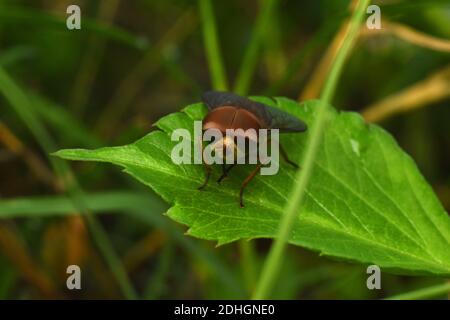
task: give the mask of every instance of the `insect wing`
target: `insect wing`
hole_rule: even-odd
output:
[[[307,127],[305,123],[294,116],[288,113],[258,102],[256,102],[229,92],[209,91],[202,95],[202,100],[207,106],[209,110],[224,106],[233,106],[243,108],[254,114],[266,124],[267,128],[274,129],[278,129],[282,132],[301,132],[306,131]]]
[[[298,132],[302,132],[306,131],[307,127],[305,123],[289,113],[262,103],[257,102],[246,99],[247,103],[241,106],[242,107],[256,115],[265,123],[268,129],[279,129],[281,133]]]
[[[202,100],[207,106],[210,111],[214,109],[222,106],[226,106],[245,107],[244,105],[248,104],[249,100],[243,97],[241,97],[232,93],[227,92],[213,91],[207,91],[202,96]]]
[[[270,128],[275,128],[279,129],[281,133],[298,132],[303,132],[307,130],[307,124],[302,121],[293,115],[278,109],[269,106],[265,106],[270,115],[271,119]]]

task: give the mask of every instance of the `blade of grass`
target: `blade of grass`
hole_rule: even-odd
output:
[[[18,278],[16,269],[5,259],[0,255],[0,300],[4,300],[11,299],[10,294],[17,282]]]
[[[6,149],[11,151],[14,154],[18,156],[23,158],[29,169],[39,181],[55,189],[59,188],[54,178],[54,174],[45,162],[41,158],[38,154],[35,153],[26,146],[0,119],[0,143],[4,145]]]
[[[131,214],[143,222],[153,227],[160,228],[166,231],[170,236],[170,238],[177,242],[181,247],[204,263],[215,276],[219,279],[223,286],[228,287],[236,292],[236,298],[240,299],[244,298],[244,288],[231,269],[221,260],[217,254],[213,254],[207,250],[195,240],[186,237],[175,224],[166,219],[159,213],[167,211],[167,205],[160,199],[155,196],[151,197],[148,193],[141,193],[125,191],[110,191],[99,193],[90,193],[83,196],[83,200],[90,212],[97,214],[106,213],[126,212]],[[76,211],[76,206],[67,196],[59,195],[60,196],[32,197],[20,198],[5,200],[0,200],[0,219],[27,217],[43,217],[66,216]]]
[[[317,51],[321,44],[329,40],[333,32],[341,21],[343,16],[338,16],[331,20],[327,20],[328,22],[322,26],[308,41],[298,52],[292,59],[287,66],[284,74],[277,80],[272,83],[269,88],[265,90],[265,95],[269,96],[273,96],[278,94],[282,87],[289,83],[300,70],[308,68],[301,68],[307,63],[307,59],[316,51]]]
[[[239,251],[241,256],[241,267],[246,288],[248,293],[251,294],[255,288],[256,283],[259,264],[258,265],[257,255],[254,244],[251,240],[240,240],[238,243],[239,247]]]
[[[164,282],[167,277],[170,270],[170,266],[172,261],[174,257],[174,248],[173,244],[169,241],[162,252],[160,257],[158,260],[158,264],[154,273],[150,276],[146,287],[144,293],[144,298],[150,300],[159,299],[164,289]]]
[[[145,80],[149,78],[153,73],[157,71],[160,66],[160,61],[165,58],[162,53],[173,45],[179,45],[183,39],[187,37],[195,27],[197,22],[197,18],[192,9],[188,7],[166,32],[162,36],[158,43],[148,49],[141,59],[130,71],[123,79],[115,91],[106,107],[97,119],[99,119],[96,125],[96,131],[100,133],[104,136],[110,135],[112,130],[117,130],[117,125],[123,118],[124,113],[128,110],[129,105],[140,91],[146,84]]]
[[[160,62],[165,71],[173,79],[190,90],[190,95],[193,97],[199,97],[203,91],[201,86],[196,79],[194,79],[181,65],[179,60],[178,62],[178,57],[163,52]]]
[[[417,290],[402,294],[397,295],[387,298],[387,300],[414,300],[431,298],[439,296],[443,296],[450,293],[450,282],[442,284],[433,286]]]
[[[299,101],[310,99],[316,99],[320,94],[324,88],[324,84],[330,72],[332,65],[335,60],[338,53],[342,46],[344,37],[347,33],[350,23],[350,18],[347,18],[341,25],[334,37],[331,43],[326,50],[317,66],[312,74],[305,87],[302,91],[298,98]],[[355,9],[356,0],[351,0],[348,6],[351,12]]]
[[[68,142],[72,142],[85,147],[93,148],[100,147],[102,144],[100,139],[89,131],[82,122],[81,122],[64,108],[52,102],[45,98],[38,95],[29,93],[28,95],[31,102],[30,106],[42,120],[57,132],[58,136],[64,137]]]
[[[238,94],[245,95],[248,93],[250,84],[256,65],[263,38],[266,30],[269,24],[271,15],[278,1],[279,0],[261,0],[262,6],[256,22],[250,42],[244,55],[243,61],[240,68],[234,88],[234,91]]]
[[[228,87],[223,62],[220,51],[220,47],[218,41],[216,23],[212,6],[210,0],[199,0],[199,5],[202,22],[204,45],[209,66],[209,70],[211,77],[213,90],[226,91]],[[254,249],[252,243],[245,241],[240,241],[238,242],[240,253],[242,256],[241,262],[242,266],[242,270],[247,289],[252,291],[255,281],[254,276],[255,272]]]
[[[137,296],[120,261],[115,252],[108,238],[106,233],[96,219],[91,215],[83,201],[83,193],[70,169],[65,162],[56,158],[50,157],[50,153],[56,151],[56,146],[52,138],[46,129],[35,115],[31,106],[30,108],[30,101],[27,96],[5,71],[0,66],[0,90],[12,107],[34,136],[48,156],[57,176],[61,179],[62,183],[74,204],[78,212],[83,212],[92,235],[100,251],[109,265],[125,296],[129,299],[135,299]]]
[[[84,52],[80,67],[73,87],[70,106],[82,118],[86,109],[86,105],[89,99],[97,73],[99,69],[100,62],[104,54],[107,38],[102,38],[92,34],[88,41],[87,47]],[[109,1],[103,1],[99,3],[99,20],[109,26],[111,25],[117,12],[121,0],[111,0]]]
[[[262,61],[264,66],[266,77],[268,83],[273,83],[275,80],[280,78],[282,74],[286,73],[287,63],[287,55],[282,45],[282,35],[281,31],[280,20],[281,16],[278,10],[272,13],[270,24],[270,28],[267,29],[262,46]]]
[[[3,253],[15,267],[19,272],[22,277],[34,287],[37,288],[44,297],[56,299],[60,295],[54,282],[41,268],[35,261],[24,241],[17,236],[17,231],[8,224],[4,223],[0,223],[0,249]]]
[[[263,299],[267,298],[271,290],[278,275],[285,248],[292,228],[293,223],[298,213],[298,209],[303,199],[304,194],[311,175],[316,155],[321,142],[323,129],[326,121],[326,105],[329,104],[334,93],[339,76],[343,68],[344,62],[353,42],[357,36],[362,19],[370,0],[360,0],[352,17],[342,45],[333,62],[331,70],[321,95],[321,104],[319,108],[309,136],[302,162],[303,166],[302,170],[298,170],[296,177],[297,182],[287,202],[285,213],[281,220],[276,239],[271,248],[267,257],[256,289],[253,296],[254,299]]]
[[[199,0],[199,6],[202,23],[203,39],[211,77],[214,89],[219,90],[226,91],[228,87],[227,81],[219,44],[218,42],[217,29],[213,9],[210,0]]]
[[[143,263],[147,261],[158,252],[162,248],[167,244],[167,238],[166,233],[158,229],[152,230],[141,239],[131,246],[123,256],[122,260],[124,265],[126,269],[130,274],[137,270]]]
[[[76,207],[69,197],[61,195],[62,196],[46,196],[17,198],[0,200],[0,219],[42,217],[40,218],[59,216],[65,216],[76,211]],[[147,211],[158,212],[164,212],[167,208],[163,201],[146,193],[145,194],[121,190],[113,191],[95,193],[90,193],[85,196],[84,202],[89,210],[95,213],[125,211],[136,206],[143,206]]]
[[[0,5],[0,23],[3,24],[11,21],[15,24],[25,25],[29,24],[41,27],[45,26],[58,28],[59,31],[62,28],[66,28],[66,24],[65,17],[59,17],[43,11],[16,6],[4,5]],[[142,51],[148,49],[148,44],[146,39],[132,34],[125,30],[118,27],[99,22],[95,20],[83,16],[82,30],[95,33],[138,50]]]
[[[29,46],[19,45],[21,46],[16,46],[6,51],[0,55],[0,65],[4,67],[5,67],[19,63],[25,60],[29,59],[35,55],[36,53],[35,49]]]
[[[39,95],[29,92],[28,96],[31,102],[29,105],[37,115],[41,118],[42,122],[52,130],[60,139],[60,143],[75,144],[82,147],[97,148],[103,145],[102,141],[97,136],[93,134],[76,118],[63,107]],[[115,175],[123,181],[125,185],[129,186],[135,189],[142,187],[135,180],[121,174],[117,171],[113,171],[112,174]],[[102,176],[105,172],[106,168],[100,167],[91,173],[90,177],[94,178],[94,174],[97,176]],[[0,138],[1,136],[1,124],[0,126]],[[26,156],[24,160],[28,160]],[[54,184],[54,180],[50,183]]]
[[[374,103],[362,109],[361,114],[368,122],[379,122],[397,114],[409,112],[418,108],[432,105],[437,102],[450,97],[450,64],[447,67],[441,68],[426,78],[417,82]]]
[[[443,52],[450,53],[450,41],[446,39],[435,37],[426,33],[416,30],[406,25],[400,23],[383,20],[381,29],[361,29],[361,37],[366,37],[387,34],[391,34],[412,44],[433,50]]]

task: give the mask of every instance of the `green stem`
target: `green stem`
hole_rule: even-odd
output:
[[[240,240],[238,243],[241,256],[241,267],[246,288],[249,293],[253,291],[256,283],[257,269],[257,261],[255,255],[256,255],[255,250],[253,243],[248,240]]]
[[[210,0],[199,0],[199,6],[202,22],[204,44],[210,72],[214,89],[226,91],[228,87],[227,82],[226,75],[218,41],[216,22],[212,6]]]
[[[164,52],[172,46],[178,45],[189,35],[196,25],[197,18],[190,6],[175,20],[173,24],[161,37],[159,41],[147,49],[144,55],[123,79],[118,86],[112,95],[110,101],[97,118],[96,131],[105,137],[111,136],[112,131],[117,129],[117,126],[128,109],[133,100],[146,84],[146,80],[158,70],[161,65],[161,60],[164,60]]]
[[[307,63],[311,56],[319,50],[321,45],[327,41],[332,35],[334,30],[336,30],[343,17],[339,16],[333,19],[328,20],[326,24],[322,25],[320,29],[309,39],[307,43],[301,47],[297,54],[295,54],[287,66],[283,75],[279,79],[274,81],[265,91],[265,95],[270,96],[274,96],[287,84],[292,85],[293,78],[299,74],[301,69],[305,69],[305,63]],[[299,82],[299,79],[295,79],[295,82]],[[300,80],[303,81],[303,75]]]
[[[89,38],[87,47],[85,50],[80,67],[73,86],[71,101],[71,107],[81,118],[83,115],[91,93],[93,89],[93,84],[96,78],[108,39],[93,35]],[[102,21],[107,25],[111,25],[117,12],[121,0],[111,0],[109,1],[104,1],[99,4],[99,15],[98,19]]]
[[[78,212],[84,214],[88,226],[100,251],[112,270],[126,298],[134,300],[137,296],[119,259],[115,253],[113,248],[105,232],[101,226],[91,214],[83,200],[83,191],[78,185],[73,174],[65,162],[49,156],[56,150],[56,145],[48,132],[35,115],[26,94],[19,88],[5,71],[0,66],[0,90],[9,102],[19,116],[29,129],[48,156],[56,174],[60,178],[74,205]]]
[[[262,271],[253,299],[266,299],[278,275],[286,244],[289,238],[293,223],[298,216],[298,209],[303,199],[305,193],[305,189],[309,181],[313,168],[316,155],[322,139],[322,134],[326,119],[326,107],[330,102],[335,90],[338,78],[343,68],[344,62],[354,40],[358,33],[359,27],[366,9],[370,1],[368,0],[360,0],[354,14],[351,19],[350,24],[341,47],[332,65],[329,76],[325,84],[320,100],[322,102],[318,108],[317,115],[312,127],[302,163],[304,168],[298,171],[295,179],[297,182],[288,200],[287,205],[286,212],[282,217],[276,239],[270,250]]]
[[[226,91],[228,88],[225,71],[218,41],[216,23],[211,2],[210,0],[199,0],[199,5],[202,22],[204,42],[212,83],[214,90],[221,90]],[[255,256],[253,244],[244,240],[238,242],[240,252],[242,256],[242,271],[246,287],[249,292],[253,289],[255,282]]]
[[[397,295],[387,298],[387,300],[414,300],[430,298],[450,293],[450,282],[442,284],[438,285],[437,285],[422,289],[417,290],[402,294]]]
[[[158,264],[154,273],[150,277],[145,290],[144,297],[147,300],[155,300],[160,298],[165,288],[165,283],[170,273],[170,269],[173,264],[174,252],[174,245],[168,240],[161,255],[158,260]]]
[[[92,235],[96,244],[110,268],[117,281],[122,292],[126,299],[131,300],[136,300],[138,296],[130,280],[126,271],[123,266],[122,262],[115,251],[110,241],[106,232],[102,226],[92,213],[89,212],[85,217]]]
[[[259,15],[257,19],[250,43],[244,56],[243,62],[239,71],[234,89],[235,92],[242,95],[246,95],[249,89],[251,80],[256,66],[257,60],[264,36],[266,30],[269,24],[272,12],[278,0],[262,0],[263,4]]]

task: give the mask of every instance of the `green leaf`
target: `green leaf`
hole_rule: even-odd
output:
[[[444,209],[410,157],[402,151],[390,134],[377,126],[366,124],[358,114],[349,112],[337,112],[331,107],[327,107],[328,122],[322,145],[314,165],[314,170],[290,238],[290,243],[318,251],[325,255],[367,263],[374,263],[385,269],[408,274],[432,274],[444,276],[450,275],[450,220]],[[170,157],[171,148],[178,142],[171,142],[170,135],[175,128],[186,128],[192,132],[193,120],[201,120],[207,109],[201,104],[194,104],[177,113],[171,114],[159,120],[156,125],[159,129],[130,145],[89,150],[77,149],[59,151],[55,154],[63,159],[108,162],[124,167],[125,171],[153,189],[172,205],[167,214],[171,218],[190,227],[188,233],[193,236],[217,241],[220,245],[243,238],[269,238],[274,237],[295,177],[293,168],[281,161],[279,173],[270,177],[257,175],[245,191],[245,208],[239,208],[238,195],[240,185],[251,169],[247,166],[236,167],[231,173],[230,177],[219,185],[212,179],[204,191],[198,191],[197,187],[204,181],[204,170],[202,165],[174,165]],[[313,121],[319,101],[309,101],[299,104],[285,98],[253,98],[294,114],[310,125]],[[307,134],[281,134],[281,142],[292,159],[300,159],[305,146]],[[217,178],[222,171],[218,165],[212,178]]]

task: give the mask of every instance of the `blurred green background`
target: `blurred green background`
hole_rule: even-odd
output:
[[[271,242],[267,240],[254,240],[250,253],[235,244],[218,247],[213,243],[184,236],[185,229],[162,215],[168,206],[149,190],[109,165],[77,163],[70,164],[79,186],[70,194],[82,196],[85,209],[95,215],[95,222],[84,219],[69,198],[70,192],[61,177],[70,175],[65,165],[51,163],[48,153],[63,148],[83,147],[87,148],[130,143],[152,130],[152,124],[161,117],[200,100],[201,92],[212,89],[202,30],[203,21],[198,1],[165,0],[0,0],[0,299],[52,298],[67,299],[122,298],[126,297],[179,299],[246,298],[255,285],[257,275]],[[416,0],[373,1],[380,6],[385,32],[362,32],[345,66],[333,103],[338,109],[362,112],[369,121],[377,122],[394,135],[401,146],[412,156],[448,211],[450,207],[450,5],[448,1]],[[319,66],[326,66],[326,53],[332,53],[333,39],[348,17],[350,1],[328,0],[301,1],[275,0],[253,61],[255,68],[244,94],[311,98],[316,97],[326,74]],[[300,248],[290,247],[273,298],[282,299],[376,299],[444,282],[430,277],[410,277],[382,273],[382,289],[370,291],[366,286],[366,266],[331,260]],[[255,28],[265,1],[216,0],[212,3],[222,55],[230,89],[238,76],[245,53],[255,37]],[[69,291],[66,287],[66,267],[75,263],[82,268],[82,290]],[[82,13],[82,29],[69,31],[66,27],[66,8],[72,4],[80,5]]]

